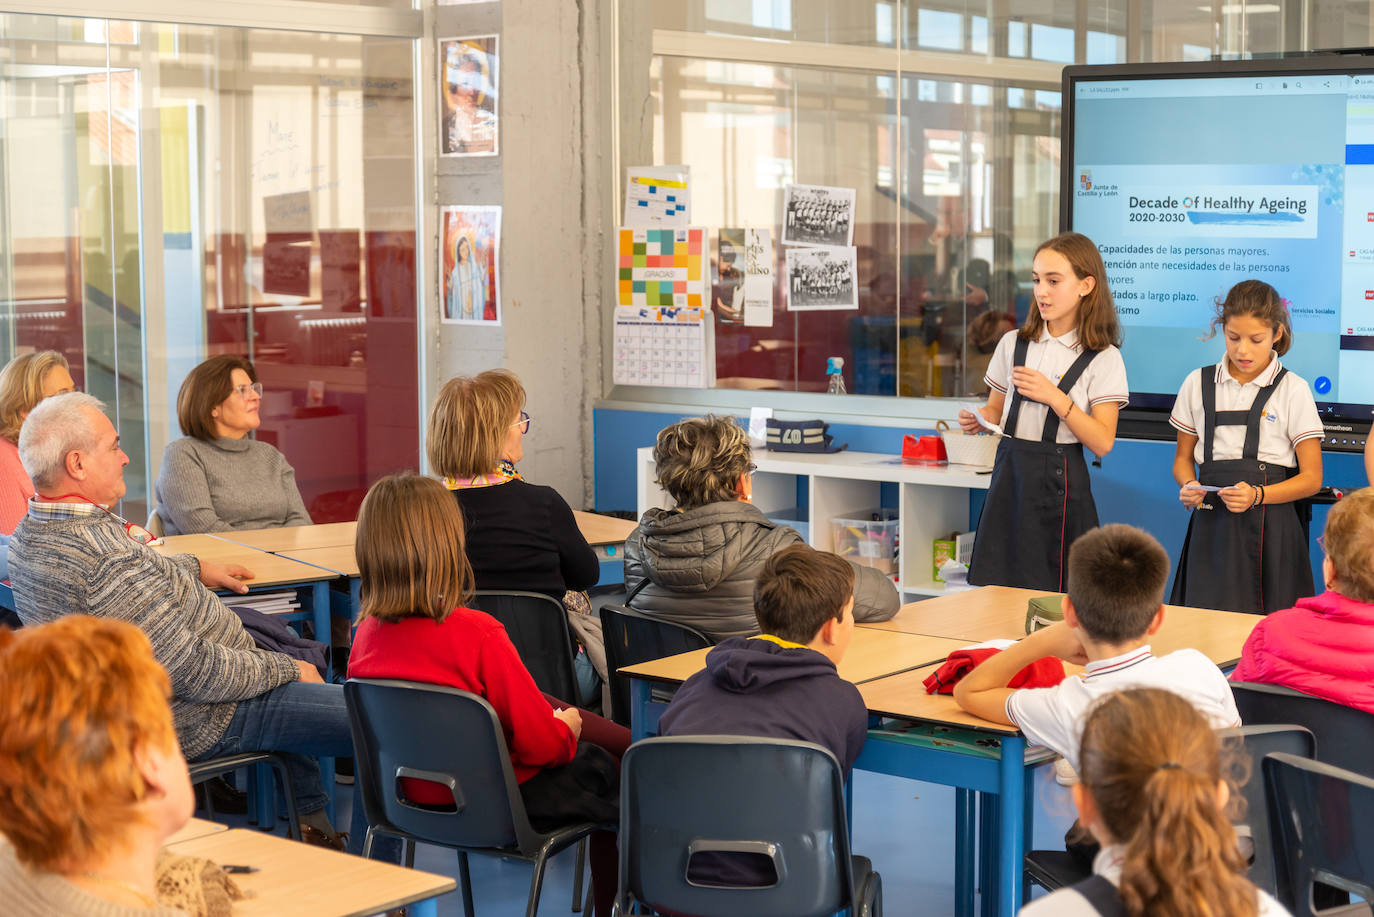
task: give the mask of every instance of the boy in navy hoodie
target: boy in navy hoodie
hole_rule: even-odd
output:
[[[824,746],[837,757],[846,779],[863,745],[869,716],[857,687],[840,677],[835,669],[849,645],[853,629],[853,568],[839,557],[798,543],[774,554],[762,567],[753,589],[755,613],[762,632],[759,636],[727,638],[706,655],[706,668],[687,680],[659,720],[661,735],[736,735],[803,740]]]

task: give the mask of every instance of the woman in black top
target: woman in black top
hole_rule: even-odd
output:
[[[467,534],[467,554],[478,590],[519,590],[545,593],[563,602],[574,632],[586,647],[596,670],[606,678],[600,628],[584,591],[599,579],[598,558],[579,531],[571,508],[553,488],[526,482],[514,467],[523,458],[523,438],[532,420],[523,410],[527,394],[517,377],[507,370],[490,370],[471,377],[456,377],[443,384],[431,411],[427,447],[429,462],[463,508]]]

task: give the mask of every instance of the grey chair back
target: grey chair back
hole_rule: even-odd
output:
[[[541,593],[514,591],[492,591],[482,590],[475,593],[468,605],[494,617],[504,626],[522,661],[533,677],[540,690],[570,704],[576,704],[578,699],[573,665],[574,651],[564,607],[561,602]]]
[[[1366,902],[1374,902],[1374,779],[1326,764],[1280,753],[1267,756],[1261,765],[1269,802],[1269,814],[1275,854],[1276,899],[1295,917],[1316,917],[1316,883],[1359,896]]]
[[[1291,724],[1305,727],[1313,733],[1317,744],[1316,757],[1318,761],[1374,777],[1374,714],[1280,686],[1256,683],[1232,682],[1231,687],[1242,722],[1247,725],[1278,725]]]
[[[1218,736],[1227,744],[1240,742],[1239,751],[1246,760],[1242,765],[1248,772],[1248,779],[1238,788],[1244,800],[1244,813],[1234,821],[1238,827],[1246,827],[1253,843],[1254,857],[1248,876],[1255,885],[1272,894],[1276,892],[1273,865],[1273,848],[1269,830],[1268,805],[1261,765],[1265,756],[1272,753],[1284,753],[1310,759],[1315,757],[1316,743],[1311,731],[1297,726],[1246,725],[1238,728],[1217,730]]]
[[[641,613],[622,605],[604,605],[600,610],[612,705],[611,719],[622,725],[630,726],[630,688],[627,678],[617,673],[623,667],[712,646],[714,641],[698,630]]]
[[[812,743],[730,736],[656,737],[633,744],[622,761],[619,910],[629,914],[632,901],[670,912],[732,917],[822,917],[850,907],[861,912],[852,869],[841,771],[830,751]],[[686,875],[692,855],[747,852],[771,858],[778,882],[766,887],[722,887],[694,884]]]

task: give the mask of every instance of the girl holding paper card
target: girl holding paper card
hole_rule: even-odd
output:
[[[1099,523],[1082,449],[1103,457],[1114,445],[1119,408],[1127,402],[1129,389],[1120,351],[1120,326],[1099,250],[1089,238],[1077,233],[1065,233],[1043,243],[1034,255],[1032,276],[1037,307],[1020,330],[1006,332],[998,344],[985,377],[991,394],[979,413],[986,422],[1001,425],[1006,434],[999,443],[967,581],[1063,592],[1069,545],[1076,538]],[[974,411],[960,410],[959,421],[965,433],[979,433],[983,426]]]
[[[1256,279],[1236,284],[1218,305],[1211,329],[1223,328],[1226,352],[1222,361],[1193,371],[1183,382],[1169,421],[1179,431],[1172,474],[1180,486],[1179,499],[1192,512],[1171,595],[1173,604],[1264,614],[1293,606],[1298,599],[1315,594],[1312,570],[1308,557],[1306,512],[1295,503],[1321,488],[1323,427],[1307,382],[1283,367],[1278,357],[1288,351],[1293,336],[1287,306],[1272,286]]]

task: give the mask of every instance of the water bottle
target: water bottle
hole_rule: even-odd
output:
[[[847,394],[843,374],[844,358],[836,356],[828,358],[827,365],[828,386],[827,394]]]

